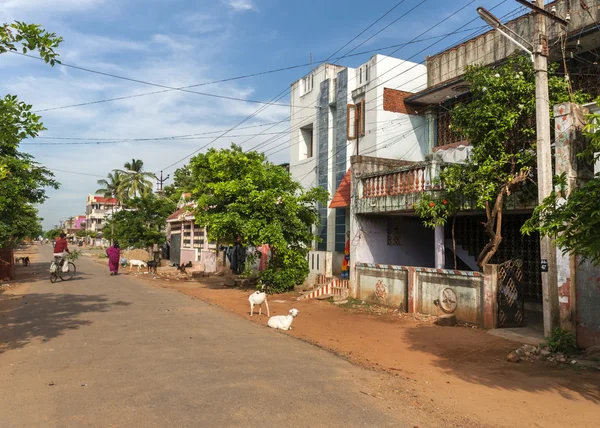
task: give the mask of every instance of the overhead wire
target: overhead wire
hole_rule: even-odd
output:
[[[414,64],[413,66],[406,70],[396,75],[392,78],[377,85],[368,89],[365,94],[378,87],[390,81],[411,70],[420,65],[421,64]],[[286,135],[282,133],[281,137],[272,137],[265,142],[251,148],[250,150],[255,150],[258,148],[263,147],[276,141],[282,137]],[[412,58],[418,55],[441,41],[441,40],[437,42],[430,45],[417,53],[410,58]],[[462,10],[474,2],[472,1],[445,19],[448,19]],[[403,85],[410,82],[415,80],[427,74],[426,72],[402,84]],[[426,33],[442,23],[444,21],[441,21],[420,35],[426,34]],[[390,71],[395,68],[407,62],[409,60],[403,60],[400,64],[387,71]],[[506,2],[506,0],[493,7],[492,10]],[[464,38],[463,40],[468,40],[473,37],[471,35]],[[478,18],[475,18],[464,25],[470,24]],[[267,152],[270,150],[278,146],[274,146],[267,150]],[[375,108],[371,108],[366,111],[371,111]],[[314,117],[316,118],[317,113],[314,113]],[[302,126],[300,124],[296,130]],[[355,75],[349,82],[356,77]],[[397,50],[391,53],[391,54],[395,53]],[[386,72],[381,75],[388,73]],[[379,98],[378,96],[375,100]],[[379,106],[374,107],[378,108]],[[380,75],[378,78],[382,76]]]
[[[85,106],[112,102],[165,93],[172,92],[177,89],[164,89],[164,90],[128,95],[117,97],[65,105],[35,110],[34,113],[38,113]],[[306,67],[312,65],[312,63],[304,63],[250,74],[248,74],[229,78],[210,81],[192,85],[177,87],[180,89],[187,89],[238,80],[286,71]],[[349,58],[364,55],[375,52],[379,52],[394,48],[404,44],[395,44],[393,45],[385,46],[350,54],[346,54],[335,58],[331,58],[332,61],[337,61],[345,58]],[[427,38],[423,38],[410,43],[414,44],[434,39],[445,37],[446,33],[440,35],[432,36]],[[485,25],[480,27],[461,29],[458,33],[471,31],[475,29],[485,28]],[[314,62],[321,62],[319,59]]]
[[[371,28],[376,24],[382,19],[389,14],[390,11],[387,12],[366,28],[344,45],[326,59],[322,64],[327,61],[343,49],[355,40],[366,31]],[[215,140],[201,147],[190,154],[179,160],[173,163],[162,169],[163,171],[169,169],[174,166],[204,149],[214,142]],[[263,106],[249,116],[244,119],[229,130],[224,133],[221,137],[225,135],[232,130],[236,128],[261,112],[269,106]],[[288,93],[289,93],[289,89],[285,89],[273,98],[274,101],[277,101]],[[396,5],[390,10],[394,10],[398,5]],[[398,4],[401,4],[405,1],[403,0]]]

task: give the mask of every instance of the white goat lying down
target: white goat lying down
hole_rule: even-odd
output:
[[[269,318],[268,322],[268,326],[272,328],[284,330],[291,330],[291,325],[294,318],[298,315],[299,311],[294,308],[289,311],[289,315],[280,315],[274,316]]]
[[[144,268],[148,266],[147,265],[145,262],[138,260],[130,260],[129,262],[130,270],[129,268],[130,272],[133,266],[137,266],[138,270],[138,272],[142,270],[141,269],[143,266]]]
[[[257,290],[257,291],[251,294],[248,299],[250,303],[250,316],[253,317],[253,310],[255,305],[259,305],[259,315],[262,315],[262,304],[265,303],[267,311],[267,316],[270,316],[269,308],[267,300],[267,296],[266,292]]]

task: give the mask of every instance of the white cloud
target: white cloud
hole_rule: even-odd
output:
[[[224,57],[234,39],[233,19],[222,9],[170,20],[140,32],[117,26],[112,29],[96,26],[87,29],[76,25],[77,17],[69,14],[104,3],[102,10],[113,9],[120,2],[105,0],[57,0],[58,7],[65,12],[61,14],[50,11],[49,2],[33,0],[41,10],[29,9],[17,18],[34,23],[43,9],[54,16],[54,20],[39,20],[48,28],[65,38],[58,52],[64,62],[88,68],[173,87],[186,86],[219,79],[246,72],[231,66],[231,58]],[[97,138],[143,138],[205,133],[229,129],[261,106],[176,91],[124,100],[40,113],[47,129],[42,136]],[[36,110],[158,91],[162,89],[56,65],[53,69],[42,62],[16,55],[2,55],[0,63],[0,93],[15,93]],[[73,141],[41,139],[23,144],[22,149],[32,154],[38,162],[52,168],[103,176],[133,157],[142,159],[147,170],[156,172],[211,142],[219,132],[191,139],[121,142],[117,144],[53,145],[49,143]],[[50,199],[39,208],[45,227],[50,227],[61,219],[84,212],[86,195],[97,190],[96,177],[56,172],[56,178],[63,184],[58,191],[49,190]],[[269,130],[269,126],[234,130],[210,146],[219,148],[246,142],[242,147],[248,149],[273,138],[273,132],[284,132],[289,125],[286,121]],[[197,91],[242,98],[267,99],[273,94],[256,93],[255,80],[240,80],[198,87]],[[244,128],[282,120],[289,116],[289,107],[272,106],[240,126]],[[240,11],[256,9],[252,2],[238,0],[231,3],[231,9]],[[280,148],[289,143],[287,135],[270,144],[265,148]],[[284,150],[273,156],[272,161],[285,162],[289,152]],[[22,1],[9,0],[11,14]],[[165,173],[173,175],[174,167]],[[68,5],[76,3],[71,12]],[[263,131],[267,134],[252,136]],[[183,166],[187,160],[175,166]]]
[[[232,9],[237,12],[247,11],[252,10],[256,10],[256,6],[254,4],[251,0],[228,0],[227,5]]]

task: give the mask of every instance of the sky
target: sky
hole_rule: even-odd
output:
[[[488,30],[477,16],[476,7],[482,6],[507,19],[525,11],[515,0],[380,0],[373,2],[348,0],[0,0],[0,23],[22,21],[39,24],[65,39],[57,50],[64,65],[50,66],[39,60],[8,53],[0,56],[0,95],[14,94],[38,111],[47,129],[37,139],[23,141],[21,150],[32,154],[38,162],[53,170],[61,186],[59,190],[48,189],[48,200],[39,207],[45,230],[72,216],[85,214],[85,197],[99,188],[96,181],[133,158],[143,160],[146,171],[170,175],[187,161],[171,165],[205,146],[221,148],[236,143],[248,150],[270,138],[276,138],[264,148],[271,161],[284,164],[289,158],[289,95],[285,96],[218,140],[213,140],[264,106],[247,100],[267,102],[288,89],[292,83],[310,72],[310,57],[315,67],[343,47],[330,62],[352,67],[363,63],[377,52],[416,62],[447,49],[465,38]],[[228,99],[169,89],[201,84],[188,90],[232,98]],[[218,81],[294,66],[288,70],[214,83]],[[396,5],[398,6],[363,34],[358,35]],[[401,48],[383,48],[410,42]],[[121,99],[107,102],[95,102],[114,98]]]

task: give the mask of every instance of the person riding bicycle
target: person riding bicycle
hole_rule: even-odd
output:
[[[60,264],[61,268],[65,259],[66,254],[70,254],[68,247],[68,243],[66,239],[66,234],[61,232],[60,239],[57,240],[54,247],[54,257],[61,259]]]

